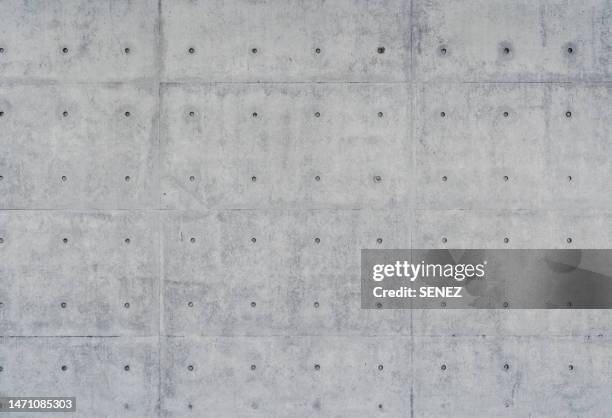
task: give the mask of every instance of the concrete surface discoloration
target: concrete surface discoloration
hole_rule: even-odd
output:
[[[361,248],[609,248],[612,225],[609,160],[611,155],[612,5],[609,0],[568,1],[314,0],[152,0],[48,1],[4,0],[0,40],[0,394],[14,396],[77,396],[78,416],[574,416],[605,417],[612,406],[611,318],[609,311],[579,310],[520,311],[360,310],[359,258]]]

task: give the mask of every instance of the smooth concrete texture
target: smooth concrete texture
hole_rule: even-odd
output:
[[[163,71],[163,81],[218,81],[233,82],[256,81],[279,82],[329,81],[352,82],[397,82],[408,81],[410,77],[411,49],[410,2],[402,0],[384,0],[362,1],[346,0],[324,1],[268,1],[181,0],[161,2]]]
[[[437,0],[66,0],[3,0],[0,30],[0,396],[76,396],[78,413],[65,416],[258,417],[475,417],[504,416],[607,417],[612,406],[612,312],[593,310],[360,310],[360,249],[369,248],[610,248],[612,233],[610,170],[612,128],[612,3],[608,0],[567,1]]]
[[[385,83],[367,84],[341,83],[309,84],[249,84],[173,83],[162,86],[161,152],[162,162],[162,207],[170,209],[248,209],[281,208],[310,209],[327,208],[348,209],[410,207],[414,190],[405,186],[411,182],[411,149],[410,85]]]

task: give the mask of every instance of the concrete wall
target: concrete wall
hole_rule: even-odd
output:
[[[612,314],[608,311],[557,310],[399,311],[360,310],[359,254],[361,248],[610,248],[612,225],[610,170],[612,151],[612,6],[611,0],[462,0],[267,0],[2,0],[0,42],[0,394],[11,396],[77,396],[78,416],[413,416],[609,416],[612,405]]]

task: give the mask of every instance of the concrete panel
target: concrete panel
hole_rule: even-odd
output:
[[[275,81],[364,81],[373,82],[408,81],[410,73],[410,1],[396,0],[357,1],[349,0],[330,1],[318,0],[314,1],[294,0],[287,1],[213,0],[162,1],[162,29],[163,79],[167,81]]]
[[[57,80],[70,82],[115,81],[138,80],[156,77],[157,72],[158,13],[157,0],[132,0],[128,1],[100,0],[93,1],[77,0],[48,1],[43,0],[6,0],[2,2],[3,24],[0,28],[0,75],[5,80]]]
[[[4,396],[22,396],[27,393],[33,396],[75,396],[77,400],[77,416],[98,417],[121,416],[154,416],[158,414],[159,375],[158,370],[158,338],[46,338],[28,337],[26,338],[0,338],[0,363],[1,368],[0,392]],[[74,417],[75,413],[52,413],[58,417]],[[40,416],[41,412],[27,415],[11,414],[7,416]]]
[[[566,208],[570,210],[591,209],[606,209],[612,206],[612,187],[607,179],[610,173],[609,158],[612,153],[611,145],[612,129],[610,122],[612,118],[612,84],[567,84],[551,86],[549,116],[547,123],[547,133],[549,145],[548,160],[548,171],[551,177],[560,180],[550,185],[553,196],[550,203],[558,208]],[[568,192],[563,191],[568,183],[572,183],[572,189]],[[605,245],[610,246],[609,239]]]
[[[414,405],[414,416],[443,417],[451,415],[456,417],[487,416],[540,416],[573,417],[577,416],[604,417],[609,406],[609,393],[612,388],[609,374],[612,370],[609,354],[612,343],[608,340],[592,340],[581,338],[567,338],[555,339],[534,337],[521,339],[511,338],[418,338],[414,340],[413,365]]]
[[[470,0],[466,1],[414,0],[413,9],[413,24],[414,78],[419,81],[500,81],[507,82],[548,81],[610,81],[612,77],[612,50],[611,46],[612,6],[608,0],[591,0],[576,2],[557,0],[538,2],[523,0],[509,2],[502,0]]]
[[[410,311],[368,311],[360,309],[360,248],[409,248],[410,238],[409,221],[402,211],[229,211],[168,214],[164,222],[164,319],[164,333],[168,335],[351,335],[367,333],[380,334],[409,333]]]
[[[30,85],[3,83],[0,87],[0,111],[4,113],[0,119],[0,207],[6,209],[139,209],[157,207],[159,200],[158,188],[157,87],[153,85]]]
[[[409,87],[389,84],[210,84],[180,85],[164,85],[161,128],[162,146],[162,205],[171,209],[316,208],[378,208],[410,205],[412,197],[410,191],[412,160]]]
[[[159,234],[157,213],[115,211],[108,212],[3,211],[0,215],[0,327],[2,335],[60,336],[69,335],[157,335],[159,321],[158,308],[159,279]]]
[[[330,337],[314,338],[310,337],[218,338],[167,338],[163,340],[163,364],[162,387],[165,394],[162,405],[162,416],[213,416],[226,415],[229,408],[233,416],[250,416],[293,417],[318,415],[327,416],[407,416],[410,412],[410,346],[406,337],[382,339],[363,337]]]
[[[612,89],[606,84],[585,85],[527,84],[511,83],[507,84],[447,84],[425,85],[420,89],[417,101],[418,114],[416,152],[417,207],[441,209],[583,209],[608,207],[611,203],[611,185],[606,181],[607,165],[605,161],[610,153],[608,142],[612,132],[608,122],[612,114]]]

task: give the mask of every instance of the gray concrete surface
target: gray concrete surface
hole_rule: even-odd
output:
[[[359,257],[361,248],[610,248],[612,225],[610,173],[612,124],[612,2],[608,0],[565,1],[441,0],[206,0],[2,0],[0,32],[0,289],[0,394],[14,396],[77,396],[78,416],[201,416],[477,417],[500,416],[607,417],[612,409],[612,367],[611,312],[590,310],[372,311],[360,309]]]

